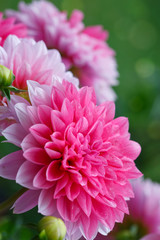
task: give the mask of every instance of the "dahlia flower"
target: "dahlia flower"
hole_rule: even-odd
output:
[[[130,140],[130,135],[128,132],[128,121],[125,117],[114,118],[115,111],[113,102],[107,102],[97,106],[95,94],[93,88],[85,87],[78,90],[73,84],[66,81],[61,82],[56,82],[53,86],[41,85],[37,82],[33,81],[28,81],[29,102],[15,95],[11,95],[10,111],[15,119],[15,123],[6,128],[2,133],[8,142],[15,144],[21,150],[11,153],[0,160],[0,176],[8,179],[12,179],[22,186],[28,189],[14,204],[14,213],[20,213],[25,212],[38,205],[38,210],[40,214],[60,217],[64,221],[67,228],[67,239],[73,240],[78,239],[83,235],[88,240],[94,239],[98,232],[105,235],[111,230],[116,222],[122,222],[124,213],[128,213],[128,209],[126,199],[133,197],[133,192],[129,179],[136,178],[141,175],[134,162],[140,152],[140,147],[138,143]]]
[[[160,234],[150,234],[141,239],[142,240],[160,240]]]
[[[119,232],[126,231],[130,232],[133,226],[135,227],[134,236],[136,239],[145,240],[159,240],[160,238],[160,186],[158,183],[154,183],[150,180],[149,179],[145,180],[142,178],[136,180],[132,181],[133,190],[135,195],[134,199],[132,199],[128,202],[129,212],[129,216],[125,216],[123,224],[118,224],[115,226],[115,230],[112,231],[110,235],[114,238],[112,239],[118,239],[115,237]],[[107,240],[110,239],[107,236]]]
[[[16,22],[25,24],[28,29],[28,35],[37,41],[42,40],[45,42],[48,48],[55,48],[59,50],[67,69],[71,70],[80,80],[80,86],[93,86],[95,89],[98,103],[102,103],[106,100],[116,100],[116,95],[111,86],[116,85],[118,83],[116,79],[118,75],[116,67],[115,54],[113,50],[107,45],[106,41],[108,37],[108,33],[100,26],[84,27],[83,21],[83,13],[77,10],[73,11],[71,16],[68,20],[66,12],[61,12],[51,3],[42,0],[40,1],[35,1],[28,5],[23,2],[19,2],[19,11],[10,10],[6,11],[7,16],[13,16],[16,18]]]
[[[60,53],[56,50],[48,50],[44,42],[42,41],[36,42],[30,39],[20,39],[13,35],[9,35],[4,43],[3,47],[0,47],[0,64],[6,67],[13,72],[15,76],[15,80],[13,82],[13,86],[19,89],[26,90],[27,86],[26,81],[29,80],[33,80],[38,82],[41,84],[45,84],[50,85],[56,80],[62,81],[62,79],[73,82],[78,87],[78,79],[74,78],[71,72],[65,72],[65,65],[62,63]],[[12,118],[8,110],[7,106],[0,106],[0,130],[4,129],[4,127],[12,122]],[[2,100],[1,105],[6,105]],[[26,93],[22,93],[25,97]]]
[[[8,35],[13,34],[21,38],[25,37],[27,34],[27,29],[25,25],[21,23],[17,24],[15,24],[15,18],[9,17],[11,18],[3,19],[3,14],[4,13],[0,12],[0,45],[4,45],[3,44]]]
[[[135,198],[130,200],[128,203],[130,215],[129,217],[133,223],[138,223],[136,224],[140,226],[140,229],[144,235],[142,236],[149,234],[160,234],[160,185],[157,183],[155,183],[150,180],[149,179],[145,180],[142,178],[135,180],[132,183],[135,196]]]

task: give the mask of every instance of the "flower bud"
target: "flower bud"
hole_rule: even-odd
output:
[[[54,217],[50,216],[45,216],[39,221],[38,228],[40,232],[39,237],[43,240],[43,239],[54,240],[63,240],[66,234],[66,227],[63,221],[59,218]]]
[[[4,66],[2,65],[0,65],[0,88],[6,87],[11,85],[15,78],[15,77],[12,71]]]

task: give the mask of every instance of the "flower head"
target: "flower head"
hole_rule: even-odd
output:
[[[20,39],[14,35],[10,35],[6,40],[3,46],[4,47],[0,47],[0,65],[4,66],[13,72],[15,78],[12,84],[15,87],[21,90],[27,90],[27,80],[33,80],[39,82],[40,84],[44,84],[51,85],[55,81],[61,81],[64,79],[73,82],[78,87],[78,79],[74,77],[71,72],[66,72],[65,67],[61,60],[60,53],[56,50],[48,50],[44,42],[42,41],[36,42],[30,39]],[[4,99],[1,95],[1,102],[0,113],[0,130],[4,129],[5,126],[10,125],[12,118],[12,114],[9,112]],[[21,92],[21,96],[28,98],[28,92]]]
[[[21,23],[15,24],[15,18],[11,17],[4,19],[3,18],[3,13],[0,12],[0,45],[2,46],[4,42],[8,35],[13,34],[21,38],[26,37],[27,33],[27,29],[25,25]]]
[[[111,230],[116,222],[122,222],[124,213],[128,213],[126,199],[133,197],[132,188],[128,180],[142,175],[136,167],[134,161],[140,153],[140,147],[138,143],[130,140],[130,135],[128,132],[128,121],[125,117],[114,118],[114,103],[107,102],[96,107],[96,100],[94,92],[92,88],[84,87],[79,90],[71,83],[64,81],[61,83],[57,82],[53,87],[45,85],[41,85],[37,82],[33,81],[28,81],[28,87],[30,103],[20,97],[13,95],[11,101],[11,111],[15,118],[16,122],[5,129],[2,133],[9,143],[10,142],[21,148],[19,151],[12,153],[0,160],[0,176],[14,180],[21,185],[29,189],[14,203],[14,212],[19,213],[27,211],[37,205],[40,213],[44,215],[51,215],[62,218],[67,228],[67,239],[79,239],[82,235],[89,240],[94,238],[98,232],[105,235]]]
[[[123,224],[118,224],[116,225],[114,230],[109,234],[114,239],[118,239],[115,237],[119,234],[128,233],[131,237],[135,239],[148,240],[160,239],[160,226],[160,186],[158,183],[155,183],[148,179],[145,180],[142,178],[134,180],[132,182],[133,189],[135,196],[134,198],[129,200],[128,203],[129,210],[129,214],[128,216],[126,215],[124,219]],[[134,231],[131,230],[134,228]]]
[[[160,185],[157,183],[155,183],[148,179],[144,180],[145,179],[141,178],[137,180],[134,180],[132,184],[135,196],[135,198],[130,200],[128,203],[130,214],[131,221],[132,221],[140,225],[144,230],[145,236],[145,234],[158,233],[160,234],[160,197],[159,199],[160,193]]]
[[[42,1],[35,1],[28,5],[23,2],[20,3],[18,12],[11,10],[6,11],[7,16],[14,16],[17,22],[25,24],[28,29],[28,36],[33,37],[36,41],[43,40],[46,44],[48,48],[55,48],[59,50],[62,56],[64,62],[67,68],[74,72],[74,73],[80,80],[80,86],[93,86],[95,89],[98,103],[104,102],[106,100],[116,100],[116,95],[110,86],[116,85],[118,83],[116,79],[118,75],[116,68],[115,54],[113,50],[107,45],[106,40],[109,34],[100,26],[84,27],[83,21],[83,13],[77,10],[73,11],[70,18],[68,20],[66,12],[61,12],[52,4],[46,1],[40,0]]]

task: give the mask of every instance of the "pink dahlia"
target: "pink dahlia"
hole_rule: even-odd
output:
[[[3,47],[0,47],[0,65],[2,65],[13,71],[14,76],[15,74],[15,79],[13,82],[13,86],[19,89],[26,90],[27,86],[26,80],[33,80],[38,82],[41,84],[45,84],[50,85],[56,80],[62,81],[64,79],[73,82],[78,87],[78,79],[74,78],[71,72],[65,72],[65,66],[62,62],[60,54],[57,50],[48,50],[44,42],[42,41],[36,42],[31,39],[20,39],[14,35],[10,35],[4,43]],[[2,130],[6,125],[10,125],[12,121],[12,117],[9,111],[6,104],[2,100],[1,105],[6,105],[0,107],[0,129]],[[22,92],[25,98],[26,93]]]
[[[13,34],[21,38],[25,37],[27,34],[27,29],[25,25],[21,23],[15,24],[15,18],[10,17],[5,19],[3,19],[3,14],[4,13],[0,12],[0,45],[4,45],[3,44],[8,35]]]
[[[135,239],[146,240],[159,240],[160,238],[160,186],[158,183],[154,183],[150,180],[149,179],[145,180],[142,178],[132,181],[132,184],[135,197],[129,201],[128,202],[129,212],[129,216],[125,216],[123,224],[118,224],[116,225],[114,230],[109,234],[109,237],[111,236],[116,240],[116,236],[121,232],[122,233],[128,231],[129,233],[134,226],[135,231],[134,232],[134,237]],[[110,238],[107,237],[107,239],[111,239]]]
[[[6,11],[7,16],[14,16],[17,22],[25,24],[28,29],[28,36],[33,37],[36,41],[43,40],[46,44],[48,48],[55,48],[59,50],[61,54],[66,67],[72,71],[80,80],[80,86],[93,86],[95,89],[98,103],[104,102],[106,100],[115,100],[116,96],[111,86],[115,85],[118,83],[116,79],[118,75],[116,68],[115,54],[113,50],[107,45],[106,41],[108,37],[108,33],[103,30],[101,26],[93,26],[85,28],[83,22],[83,13],[77,10],[73,11],[71,16],[68,20],[66,12],[61,12],[52,4],[46,1],[40,0],[42,1],[35,1],[28,5],[23,2],[20,3],[18,12],[11,10]]]
[[[160,185],[157,183],[153,183],[150,179],[144,180],[141,178],[132,183],[135,196],[134,201],[132,198],[128,203],[130,214],[130,219],[140,227],[140,230],[143,234],[143,236],[149,234],[160,234]]]
[[[64,81],[62,83],[56,82],[55,86],[40,85],[37,81],[28,81],[28,87],[30,103],[16,95],[11,96],[10,108],[16,122],[5,129],[2,133],[9,143],[10,142],[21,148],[19,151],[10,154],[1,159],[0,164],[0,176],[10,179],[16,180],[17,183],[28,189],[14,204],[14,213],[22,213],[38,205],[38,211],[44,215],[54,215],[63,219],[67,228],[67,239],[74,240],[80,238],[82,235],[89,240],[94,238],[98,232],[105,235],[111,230],[116,222],[122,222],[124,213],[128,213],[128,209],[126,199],[133,197],[133,191],[128,179],[137,178],[141,175],[134,162],[140,152],[140,147],[138,143],[130,140],[130,135],[128,132],[128,121],[125,117],[114,118],[115,111],[113,102],[107,102],[97,106],[94,92],[92,88],[84,87],[79,90],[71,83]]]
[[[142,240],[160,240],[160,234],[150,234],[141,239]]]

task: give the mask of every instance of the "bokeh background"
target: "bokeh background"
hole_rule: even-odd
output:
[[[136,164],[143,173],[145,178],[150,178],[154,181],[160,182],[160,20],[159,16],[160,8],[160,0],[135,0],[133,1],[123,0],[55,0],[53,2],[59,9],[67,11],[69,15],[73,9],[77,8],[84,12],[84,21],[86,25],[103,25],[104,29],[108,30],[109,34],[108,44],[115,50],[119,74],[119,85],[114,88],[118,97],[116,103],[116,116],[125,116],[129,118],[130,126],[131,138],[140,143],[142,150],[140,157],[136,160]],[[11,218],[6,219],[7,224],[0,224],[0,230],[5,227],[9,229],[13,229],[12,234],[7,239],[14,239],[27,240],[31,238],[33,234],[25,228],[22,229],[21,224],[38,221],[40,216],[36,214],[36,210],[33,210],[28,213],[26,213],[21,216],[13,216],[10,211]],[[19,187],[13,182],[6,180],[0,179],[0,201],[12,195]],[[0,11],[10,8],[17,10],[18,0],[6,0],[0,2]],[[0,158],[8,152],[14,151],[12,144],[0,143]]]

